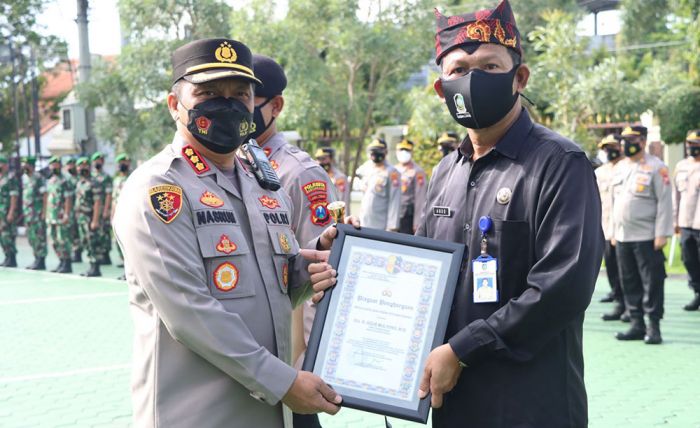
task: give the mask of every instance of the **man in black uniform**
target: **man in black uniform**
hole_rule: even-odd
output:
[[[437,62],[443,72],[435,84],[436,92],[444,99],[453,118],[469,132],[457,150],[441,160],[429,185],[425,214],[416,235],[465,243],[469,250],[455,295],[446,335],[447,343],[430,352],[420,386],[422,396],[432,391],[433,427],[582,427],[587,425],[587,401],[583,375],[582,332],[584,312],[589,304],[601,264],[604,242],[601,226],[601,207],[594,172],[584,152],[575,143],[533,122],[518,97],[526,87],[530,71],[521,61],[520,37],[508,0],[503,0],[496,8],[448,18],[437,12]],[[471,262],[480,256],[481,249],[497,260],[497,299],[483,299],[475,292]]]

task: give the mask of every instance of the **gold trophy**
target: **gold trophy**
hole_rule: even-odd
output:
[[[346,204],[342,201],[337,201],[330,203],[327,207],[329,211],[331,216],[336,224],[343,224],[345,216],[345,210]]]

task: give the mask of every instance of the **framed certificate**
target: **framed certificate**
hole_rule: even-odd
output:
[[[339,223],[338,235],[333,244],[329,262],[338,273],[336,286],[328,291],[318,305],[303,368],[316,374],[343,396],[343,406],[408,420],[426,423],[430,405],[430,398],[418,399],[418,388],[425,362],[430,351],[443,343],[447,322],[464,252],[465,245],[367,228],[359,229]]]

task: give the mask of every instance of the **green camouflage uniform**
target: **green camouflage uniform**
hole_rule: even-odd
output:
[[[123,173],[119,171],[115,175],[112,183],[113,187],[112,194],[112,212],[116,206],[121,190],[128,177],[128,173]],[[120,248],[118,244],[116,247],[118,251],[120,259],[123,261],[123,255]]]
[[[31,176],[25,175],[23,179],[23,193],[22,197],[23,203],[23,217],[27,232],[27,238],[33,250],[35,258],[45,258],[47,254],[46,233],[46,225],[42,217],[43,201],[46,190],[46,183],[44,178],[39,173],[35,172]]]
[[[47,223],[54,250],[60,260],[70,260],[71,256],[71,238],[69,230],[69,224],[63,224],[62,222],[66,200],[74,198],[73,188],[62,174],[50,176],[46,184],[47,193],[46,222]]]
[[[77,213],[74,209],[70,217],[70,222],[68,226],[68,235],[71,242],[72,250],[81,253],[83,248],[80,239],[78,230]],[[65,172],[64,176],[66,183],[70,191],[72,206],[75,206],[75,191],[78,180],[77,173],[75,176]]]
[[[17,179],[8,172],[0,176],[0,244],[6,257],[16,255],[16,243],[15,243],[17,232],[16,217],[12,223],[7,223],[7,216],[9,213],[10,205],[12,196],[19,196],[19,184]]]
[[[97,200],[103,200],[103,187],[92,177],[84,177],[80,176],[78,181],[75,193],[75,207],[74,211],[76,212],[81,245],[87,252],[88,263],[96,264],[99,250],[100,228],[94,231],[90,227],[90,223],[92,222],[94,202]]]
[[[100,227],[97,232],[97,257],[100,258],[107,256],[111,250],[111,222],[109,218],[105,220],[100,214]],[[93,179],[97,185],[103,190],[100,196],[101,204],[104,211],[107,195],[113,194],[113,184],[112,177],[107,174],[103,171],[96,171],[93,175]]]

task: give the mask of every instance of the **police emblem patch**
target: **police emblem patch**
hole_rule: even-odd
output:
[[[236,288],[239,278],[239,272],[236,266],[229,262],[224,262],[216,268],[213,274],[213,281],[217,289],[226,292],[230,291]]]
[[[182,190],[180,187],[173,185],[159,185],[150,188],[148,192],[150,204],[153,211],[158,217],[162,221],[167,224],[172,222],[177,216],[180,213],[182,205]]]
[[[230,240],[229,236],[222,234],[219,241],[216,246],[216,250],[223,253],[228,254],[234,252],[237,248],[236,244]]]
[[[221,43],[219,47],[215,51],[215,57],[218,61],[222,62],[231,63],[235,63],[237,59],[237,55],[235,51],[229,43],[225,41],[225,42]]]
[[[500,189],[499,189],[496,196],[497,202],[502,205],[507,205],[510,201],[512,196],[512,192],[510,188],[504,187]]]
[[[224,201],[219,197],[215,194],[207,190],[202,195],[200,198],[200,202],[205,205],[215,208],[218,208],[224,205]]]
[[[312,223],[318,226],[323,226],[329,223],[331,218],[327,208],[328,202],[324,200],[322,201],[317,201],[311,204],[310,208],[311,210],[311,219]]]
[[[280,204],[278,200],[274,198],[272,198],[266,195],[261,196],[263,197],[258,198],[258,199],[262,206],[271,209],[279,208]]]
[[[285,253],[290,253],[291,251],[291,245],[288,238],[286,234],[282,233],[278,234],[278,239],[280,246],[281,250]]]

